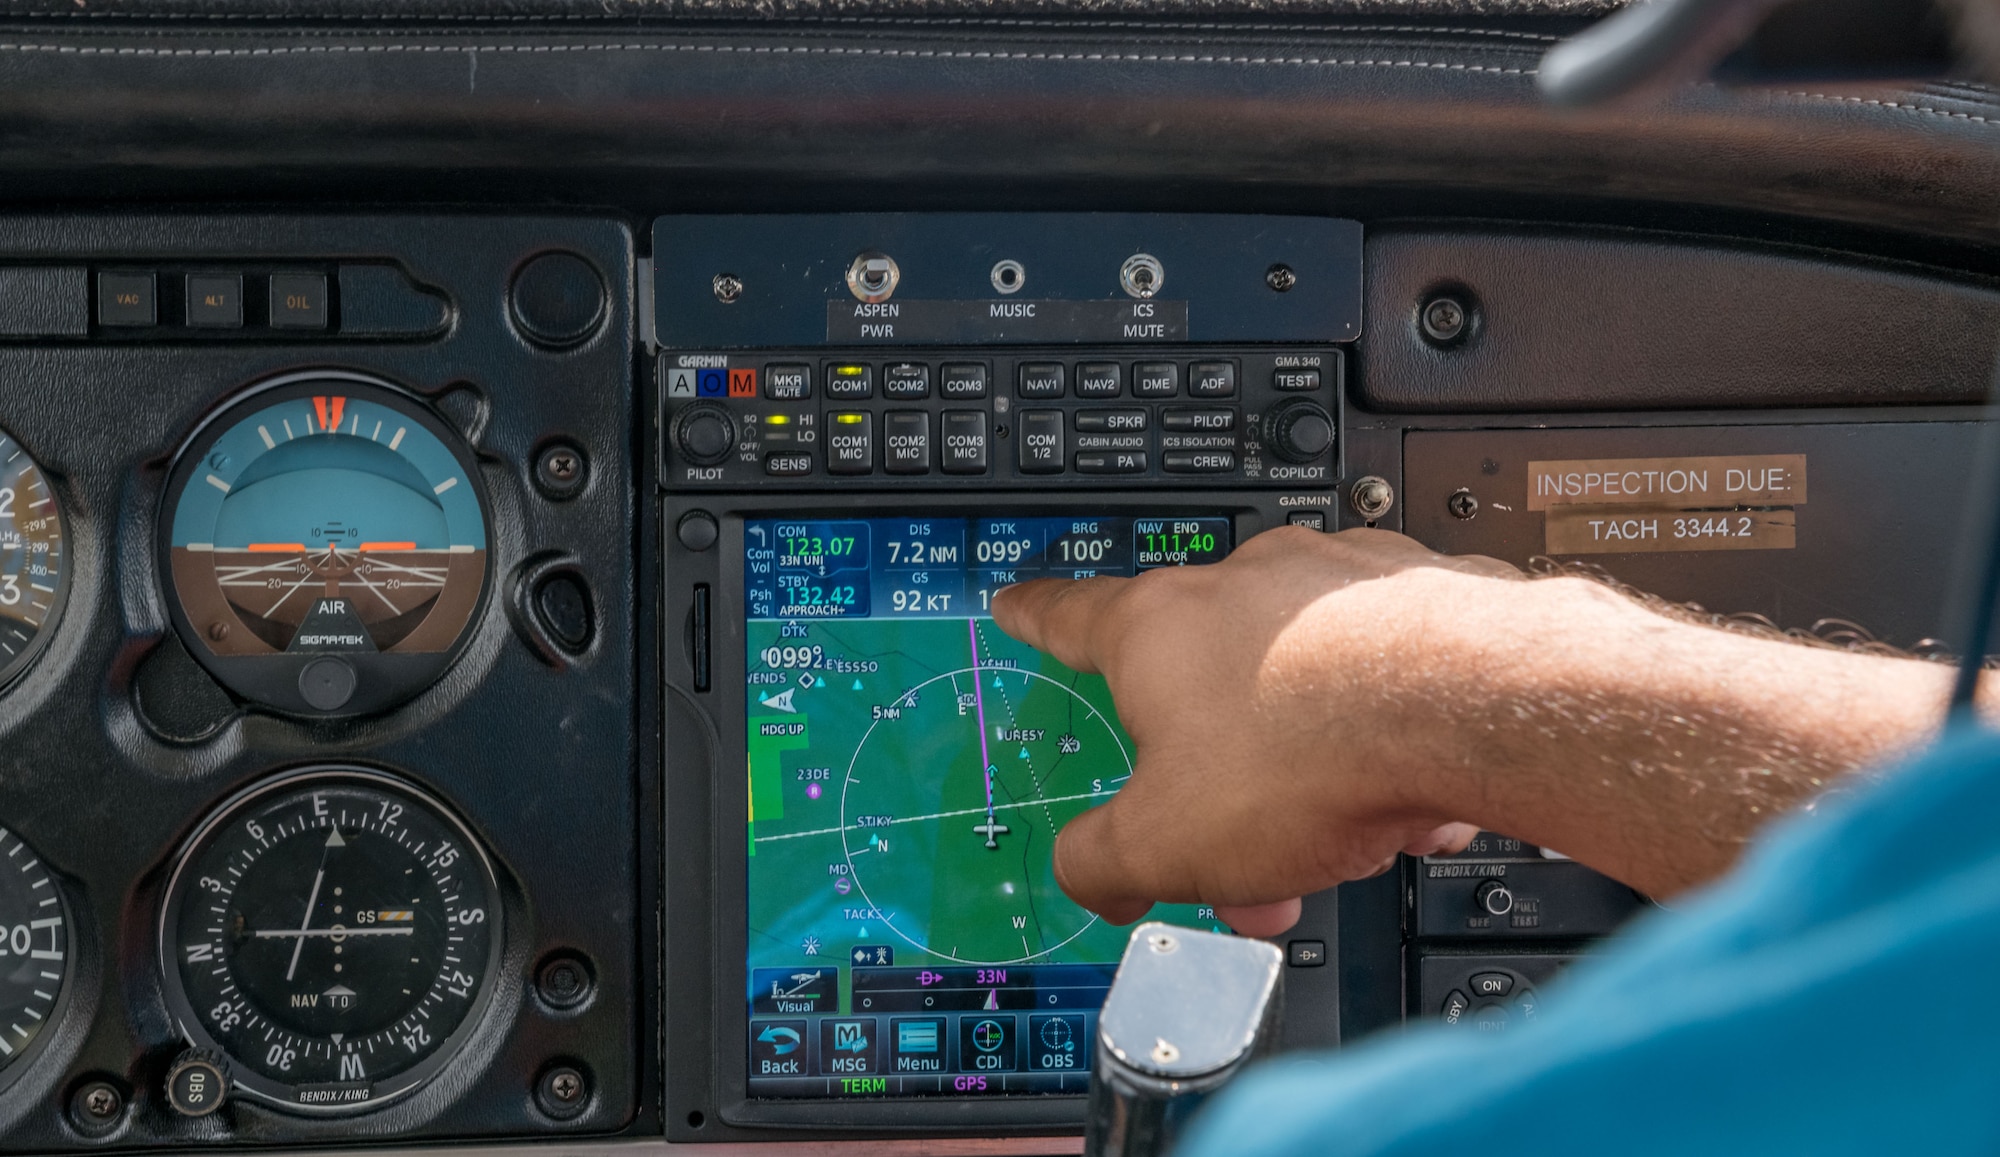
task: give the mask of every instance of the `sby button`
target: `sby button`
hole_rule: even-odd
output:
[[[948,474],[986,474],[989,468],[989,445],[986,413],[978,410],[945,411],[942,415],[942,471]]]
[[[884,414],[884,471],[891,474],[925,474],[931,471],[931,438],[928,412],[923,411],[897,410]]]

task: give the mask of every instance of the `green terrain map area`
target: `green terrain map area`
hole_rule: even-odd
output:
[[[988,618],[748,623],[749,939],[751,967],[843,963],[854,945],[889,945],[898,965],[1116,963],[1128,930],[1104,924],[1063,896],[1054,879],[1050,856],[1055,834],[1069,819],[1111,797],[1131,773],[1131,741],[1117,724],[1103,679],[1079,674],[1002,634]],[[1160,906],[1149,918],[1213,927],[1213,916],[1193,906]]]

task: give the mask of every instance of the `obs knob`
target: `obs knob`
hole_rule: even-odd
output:
[[[691,464],[706,466],[719,464],[728,457],[735,441],[734,422],[726,411],[716,406],[698,405],[684,410],[676,418],[673,425],[674,443],[681,457]]]
[[[210,1049],[190,1048],[179,1055],[168,1070],[165,1081],[166,1098],[171,1108],[179,1114],[190,1117],[208,1116],[219,1108],[227,1096],[229,1085],[226,1060],[218,1053]]]
[[[1332,448],[1335,436],[1334,422],[1328,411],[1317,403],[1301,399],[1283,403],[1271,410],[1266,419],[1266,443],[1273,454],[1287,461],[1298,463],[1307,463],[1319,460]]]

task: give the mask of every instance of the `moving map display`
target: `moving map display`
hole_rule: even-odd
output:
[[[1101,677],[1081,675],[1003,634],[989,616],[995,591],[1035,577],[1086,577],[1219,561],[1233,545],[1227,517],[1059,517],[764,519],[744,524],[749,825],[748,977],[750,1094],[765,1097],[966,1095],[1083,1092],[1096,1019],[1128,932],[1106,924],[1062,895],[1051,867],[1055,834],[1072,818],[1112,797],[1132,772],[1132,750]],[[1215,927],[1213,913],[1194,906],[1159,906],[1148,918]]]

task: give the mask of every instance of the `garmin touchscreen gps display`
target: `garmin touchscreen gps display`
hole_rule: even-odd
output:
[[[1052,874],[1053,837],[1070,818],[1109,799],[1131,774],[1133,753],[1101,677],[1078,674],[999,631],[987,610],[996,590],[1030,578],[1117,575],[1220,560],[1233,546],[1228,517],[1059,517],[756,519],[744,523],[749,825],[747,944],[749,1094],[754,1097],[951,1096],[1084,1092],[1097,1016],[1128,935],[1065,898]],[[1213,913],[1193,906],[1159,906],[1149,918],[1214,927]]]

